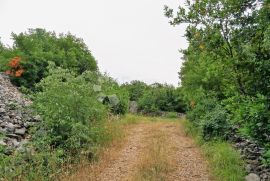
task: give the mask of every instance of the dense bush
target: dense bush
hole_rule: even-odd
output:
[[[145,83],[141,81],[136,80],[132,81],[130,83],[126,83],[120,86],[122,87],[128,91],[129,95],[131,101],[138,101],[143,95],[150,87]]]
[[[111,78],[106,75],[104,75],[101,86],[103,93],[107,94],[106,95],[101,95],[101,97],[103,96],[103,103],[108,105],[113,113],[116,114],[123,114],[127,113],[129,104],[129,96],[127,90],[126,90],[118,84],[115,80]]]
[[[40,91],[34,95],[34,107],[38,113],[42,116],[43,120],[41,128],[37,133],[39,133],[38,139],[44,138],[44,144],[49,145],[55,148],[61,148],[75,154],[84,149],[89,149],[93,143],[93,138],[97,133],[93,132],[93,126],[106,117],[106,108],[97,98],[97,92],[94,91],[92,82],[86,82],[83,76],[77,76],[68,70],[58,68],[49,72],[51,75],[42,80],[37,86]]]
[[[172,8],[165,7],[165,15],[171,19],[170,24],[175,25],[186,23],[188,24],[185,35],[189,43],[189,47],[182,51],[184,55],[184,61],[180,73],[181,82],[184,99],[192,108],[195,102],[195,108],[191,109],[188,117],[195,122],[200,122],[205,116],[211,123],[211,128],[215,123],[217,128],[222,127],[225,120],[226,114],[229,114],[230,122],[240,127],[239,133],[257,140],[264,144],[269,143],[270,119],[269,113],[270,109],[269,104],[270,96],[269,92],[270,82],[270,65],[269,26],[270,20],[269,1],[256,1],[252,0],[238,1],[214,1],[202,0],[200,1],[186,1],[186,7],[180,6],[176,14]],[[216,114],[221,114],[222,119],[215,116],[213,111],[203,113],[205,109],[203,105],[207,107],[204,101],[213,98],[227,110],[227,113],[218,111]],[[212,130],[206,128],[205,133],[210,131],[210,137]]]
[[[226,138],[226,134],[228,133],[230,126],[231,121],[229,119],[229,115],[225,108],[219,104],[217,100],[213,98],[202,98],[200,102],[194,104],[190,109],[187,114],[187,118],[191,121],[192,121],[193,125],[198,127],[201,132],[201,134],[204,139],[219,138]]]
[[[200,102],[196,103],[193,102],[193,104],[189,111],[187,113],[187,118],[192,121],[195,125],[199,126],[200,124],[200,123],[207,113],[213,111],[215,108],[217,104],[217,101],[215,99],[211,98],[202,98]]]
[[[49,62],[49,75],[40,81],[36,86],[36,92],[31,96],[33,101],[33,109],[41,116],[42,120],[38,125],[31,130],[33,139],[29,142],[26,150],[15,151],[12,156],[7,156],[8,149],[0,146],[0,178],[4,178],[4,180],[53,180],[57,179],[59,175],[67,166],[78,162],[83,159],[84,161],[91,160],[96,156],[98,147],[103,144],[111,140],[115,130],[109,130],[106,120],[110,112],[117,114],[123,114],[126,112],[128,103],[128,95],[126,91],[120,88],[116,81],[106,75],[103,75],[98,72],[88,71],[78,75],[71,70],[61,68],[56,66],[53,62]],[[104,101],[108,98],[109,102]]]
[[[204,139],[219,138],[226,138],[226,136],[228,133],[230,126],[229,114],[226,111],[222,106],[218,105],[215,108],[210,111],[206,113],[202,120],[200,124],[202,131],[202,135]]]
[[[5,65],[9,63],[14,57],[20,57],[21,60],[20,65],[24,71],[20,77],[16,76],[11,76],[14,83],[19,86],[24,86],[28,88],[33,88],[34,84],[38,82],[47,75],[47,70],[48,62],[50,61],[54,62],[56,66],[60,66],[64,68],[69,69],[78,74],[80,74],[88,70],[97,70],[97,65],[95,60],[91,53],[82,39],[77,38],[70,34],[63,34],[57,35],[53,32],[48,32],[43,29],[31,29],[25,33],[16,34],[12,33],[12,39],[14,40],[14,44],[12,48],[9,52],[1,56],[0,55],[1,65]]]
[[[182,100],[181,91],[177,89],[172,86],[159,84],[156,83],[149,86],[148,90],[146,90],[142,96],[138,101],[140,110],[147,113],[152,113],[160,111],[171,112],[184,112],[185,110],[185,106]]]
[[[240,126],[240,133],[246,136],[248,136],[261,142],[266,142],[266,143],[270,141],[269,132],[270,134],[270,121],[269,102],[266,98],[266,97],[258,94],[256,97],[245,96],[241,96],[233,97],[224,101],[226,104],[228,110],[233,114],[234,122]]]

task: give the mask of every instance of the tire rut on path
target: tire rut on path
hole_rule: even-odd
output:
[[[144,140],[151,128],[152,127],[148,124],[142,124],[136,125],[135,128],[131,130],[128,137],[127,136],[126,144],[122,149],[118,155],[118,158],[108,165],[108,167],[103,170],[101,174],[101,175],[96,178],[97,181],[126,181],[131,179],[131,175],[136,171],[136,165],[139,161],[139,157],[143,154],[142,152],[144,148],[145,144],[144,145]]]
[[[169,145],[171,150],[173,150],[171,155],[169,156],[173,162],[174,166],[174,171],[170,173],[167,180],[180,181],[208,181],[212,180],[209,173],[206,161],[203,158],[201,153],[199,149],[191,138],[186,136],[185,132],[180,124],[172,123],[168,123],[163,126],[163,130],[169,135],[169,141],[168,146]]]

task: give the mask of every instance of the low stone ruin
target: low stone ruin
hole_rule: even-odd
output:
[[[33,116],[29,108],[31,101],[25,99],[15,86],[12,85],[9,79],[6,75],[0,73],[0,145],[5,146],[9,148],[16,149],[21,149],[26,142],[32,137],[28,134],[29,128],[36,124],[40,120],[40,116]]]

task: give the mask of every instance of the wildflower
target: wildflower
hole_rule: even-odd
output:
[[[24,72],[24,70],[22,69],[20,69],[15,72],[15,77],[21,77],[21,76]]]

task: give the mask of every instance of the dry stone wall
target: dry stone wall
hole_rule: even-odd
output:
[[[24,144],[28,142],[31,137],[28,133],[29,129],[36,124],[40,120],[40,116],[33,116],[29,108],[32,102],[23,97],[23,96],[16,87],[12,85],[9,79],[6,75],[0,73],[0,145],[2,145],[14,149],[22,149]]]

